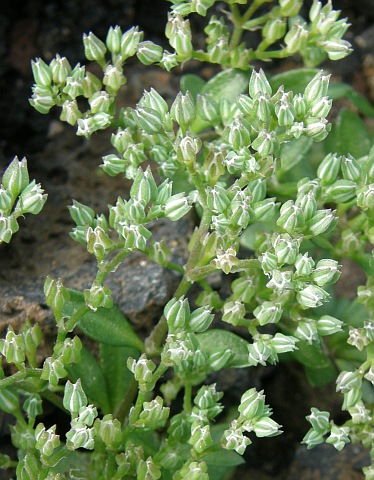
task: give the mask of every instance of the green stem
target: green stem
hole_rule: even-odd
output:
[[[123,249],[122,251],[118,252],[118,254],[102,268],[101,267],[96,276],[96,280],[101,286],[105,279],[108,274],[116,270],[117,268],[126,256],[130,253],[127,249]]]
[[[122,424],[127,417],[138,391],[138,384],[134,377],[131,381],[125,396],[117,408],[116,412],[114,413],[114,417],[118,419]]]
[[[234,27],[230,42],[230,49],[236,48],[240,43],[243,32],[243,24],[249,20],[253,16],[256,11],[262,4],[266,3],[271,0],[254,0],[252,4],[248,8],[243,15],[240,14],[240,10],[236,4],[230,5],[231,14],[230,18],[234,26]],[[265,14],[257,19],[253,19],[256,25],[265,21],[264,18],[269,16],[269,14]]]
[[[136,402],[130,416],[129,421],[130,425],[134,424],[138,419],[143,407],[143,404],[146,398],[146,394],[145,392],[141,392],[139,391]]]
[[[0,388],[4,388],[12,385],[23,380],[27,377],[40,377],[42,370],[43,369],[26,368],[26,369],[18,372],[8,377],[4,378],[0,380]]]
[[[56,344],[57,344],[64,341],[66,337],[68,332],[72,331],[83,316],[89,311],[90,311],[89,307],[86,305],[81,305],[78,309],[74,311],[74,312],[66,322],[65,324],[64,331],[60,331],[57,336]]]
[[[192,386],[189,382],[185,384],[184,389],[184,394],[183,409],[185,413],[190,414],[192,410]]]

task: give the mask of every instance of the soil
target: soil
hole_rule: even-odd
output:
[[[50,61],[56,53],[67,57],[72,64],[84,61],[81,33],[92,31],[100,38],[104,38],[109,26],[119,24],[124,30],[137,23],[146,33],[146,37],[161,44],[168,3],[162,0],[13,0],[2,0],[0,23],[0,150],[0,174],[15,155],[27,157],[31,177],[41,183],[49,197],[41,215],[25,217],[11,244],[0,246],[0,335],[4,334],[9,324],[17,330],[26,318],[39,323],[45,334],[40,360],[49,354],[55,330],[52,315],[45,303],[42,285],[47,275],[62,279],[66,287],[86,289],[95,274],[95,264],[84,248],[70,238],[69,233],[74,226],[67,209],[73,198],[94,208],[96,212],[107,212],[107,205],[115,203],[117,196],[127,196],[129,185],[122,177],[109,178],[100,171],[101,156],[109,153],[109,138],[107,133],[97,133],[90,142],[75,135],[74,129],[59,122],[57,110],[45,117],[34,111],[28,103],[32,84],[30,60],[38,56]],[[223,372],[220,381],[229,401],[236,402],[244,390],[253,386],[264,388],[276,420],[283,425],[284,435],[270,439],[261,439],[248,449],[246,465],[239,468],[235,478],[261,480],[331,480],[356,480],[364,478],[360,470],[367,460],[367,453],[356,446],[349,446],[337,455],[332,447],[325,445],[308,453],[299,443],[309,427],[304,419],[312,406],[328,410],[338,419],[342,399],[335,394],[333,385],[312,389],[306,382],[299,365],[286,363],[274,368],[260,370],[256,375],[242,371]],[[147,261],[141,255],[134,255],[112,276],[109,285],[114,293],[115,300],[141,334],[146,334],[171,296],[176,282],[175,275]],[[341,9],[352,24],[347,39],[353,43],[356,51],[346,60],[324,65],[333,72],[333,79],[350,83],[362,94],[374,102],[374,2],[370,0],[335,0],[334,6]],[[144,89],[153,87],[167,99],[174,97],[180,72],[169,74],[152,67],[146,68],[130,61],[127,70],[128,83],[124,91],[124,102],[134,106]],[[159,221],[153,227],[156,236],[168,238],[173,247],[174,261],[183,265],[187,242],[193,228],[193,218],[174,224]],[[360,272],[348,266],[340,290],[352,289],[352,277],[358,285],[361,280]],[[9,450],[9,417],[0,415],[0,442]],[[9,478],[9,473],[0,472],[0,479]],[[291,64],[281,64],[271,68],[286,68]]]

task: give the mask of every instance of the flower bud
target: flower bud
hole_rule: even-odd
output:
[[[306,103],[308,108],[315,102],[322,97],[326,97],[327,95],[330,75],[323,75],[321,70],[313,78],[308,84],[305,89],[304,95],[304,99]]]
[[[308,256],[308,253],[304,254],[300,254],[298,255],[294,264],[295,266],[295,273],[299,276],[308,276],[310,275],[315,264],[313,260],[313,259]]]
[[[196,116],[195,108],[193,99],[191,94],[187,91],[185,95],[179,92],[172,105],[170,111],[171,118],[177,122],[181,126],[182,130],[186,130],[191,123],[192,123]]]
[[[328,134],[331,128],[331,126],[325,118],[313,117],[308,117],[305,121],[304,129],[304,133],[311,138],[316,142],[322,141]]]
[[[44,361],[43,368],[40,379],[47,380],[52,387],[56,387],[58,384],[60,379],[66,377],[67,373],[60,359],[53,360],[50,356]]]
[[[117,92],[121,86],[126,83],[126,78],[121,70],[116,66],[109,64],[105,67],[104,73],[103,84],[107,86],[108,90],[111,92]]]
[[[60,441],[59,436],[55,434],[56,428],[56,424],[47,430],[45,429],[44,425],[41,423],[37,425],[35,430],[36,446],[35,444],[36,449],[40,452],[43,457],[50,457],[53,453],[56,448],[60,445]]]
[[[329,419],[330,415],[329,412],[324,411],[320,411],[320,410],[312,406],[310,415],[306,417],[307,421],[311,424],[313,429],[317,432],[323,435],[329,431],[330,423]]]
[[[23,409],[25,412],[29,420],[35,420],[35,418],[43,413],[42,403],[42,399],[41,398],[38,394],[31,394],[29,395],[28,395],[23,405]]]
[[[263,157],[277,153],[279,149],[279,143],[278,139],[274,131],[269,132],[265,130],[260,130],[260,131],[256,139],[252,143],[252,148],[257,151]]]
[[[213,96],[213,95],[205,93],[206,94],[198,94],[196,98],[196,109],[197,115],[203,119],[211,124],[215,124],[219,119],[219,107]]]
[[[272,90],[269,81],[268,81],[264,72],[261,68],[257,73],[254,69],[252,72],[249,83],[249,95],[254,99],[256,95],[260,94],[272,96]]]
[[[62,317],[62,310],[65,304],[69,299],[69,293],[64,287],[60,279],[59,280],[55,280],[50,277],[47,277],[44,284],[44,293],[46,297],[46,301],[47,305],[51,307],[57,320]]]
[[[307,109],[305,100],[304,99],[303,95],[299,94],[295,95],[292,101],[293,106],[295,111],[296,118],[299,120],[304,119],[305,114]]]
[[[91,108],[91,112],[95,114],[101,112],[109,113],[109,110],[114,99],[106,92],[104,91],[100,91],[95,93],[88,99],[88,102]]]
[[[191,208],[190,204],[187,197],[185,197],[183,192],[173,195],[165,201],[165,207],[164,212],[166,217],[172,221],[176,221],[183,217]]]
[[[280,10],[281,8],[280,12],[282,16],[294,17],[294,16],[298,15],[302,5],[302,0],[279,0]]]
[[[281,126],[291,126],[294,122],[295,116],[295,112],[292,105],[287,102],[283,102],[279,101],[275,106],[275,112],[277,116],[278,120],[278,124]]]
[[[296,337],[310,344],[312,344],[318,337],[318,331],[315,322],[306,320],[307,321],[299,321],[297,325],[297,327],[293,334]]]
[[[85,55],[88,60],[92,61],[96,61],[101,64],[103,61],[107,50],[105,44],[97,37],[91,32],[88,35],[84,34],[83,37],[83,42],[85,50]]]
[[[68,410],[72,415],[74,417],[78,416],[79,412],[81,408],[87,406],[87,397],[81,385],[81,381],[79,378],[75,384],[72,383],[68,380],[65,386],[64,393],[63,402],[64,408]]]
[[[360,188],[357,192],[357,206],[363,210],[364,211],[373,211],[374,207],[374,184],[370,184]]]
[[[330,111],[331,109],[332,103],[332,99],[331,99],[327,97],[320,97],[310,105],[310,109],[308,113],[309,114],[314,117],[326,117]]]
[[[250,419],[261,416],[263,412],[265,404],[265,395],[263,394],[263,390],[259,392],[254,388],[251,388],[242,395],[238,409],[240,416],[246,419]]]
[[[178,299],[180,300],[173,299],[169,301],[164,310],[164,314],[168,324],[170,333],[174,333],[179,330],[183,330],[184,327],[190,315],[190,311],[189,307],[188,300],[183,298]]]
[[[273,436],[278,435],[281,433],[281,425],[280,425],[272,419],[268,417],[264,417],[254,423],[253,429],[257,437],[269,437]]]
[[[57,84],[61,84],[65,83],[67,77],[70,73],[72,69],[66,57],[61,57],[57,54],[55,58],[51,61],[49,66],[52,73],[52,78],[53,82]]]
[[[262,30],[262,35],[263,37],[269,45],[274,43],[285,35],[286,31],[286,23],[284,19],[280,18],[275,18],[273,19],[269,19],[265,24]]]
[[[348,55],[352,52],[352,48],[350,43],[342,39],[338,38],[332,38],[327,40],[319,43],[326,52],[330,60],[340,60]]]
[[[71,101],[67,100],[64,102],[62,106],[62,110],[60,116],[60,121],[64,121],[73,126],[76,124],[78,119],[82,118],[82,114],[79,109],[77,103],[76,99],[75,99]]]
[[[141,459],[138,464],[136,473],[137,475],[136,479],[141,480],[156,480],[160,478],[161,476],[161,471],[158,465],[156,465],[152,459],[152,457],[148,457],[147,460],[145,460]]]
[[[341,159],[341,169],[344,179],[354,182],[358,181],[361,175],[362,171],[360,163],[351,155],[349,154],[346,156],[342,156]]]
[[[169,40],[170,44],[175,50],[179,61],[185,61],[190,59],[193,51],[192,40],[192,35],[189,20],[183,20],[182,16],[180,15],[173,16],[169,15],[169,20],[165,32],[166,36]]]
[[[67,440],[66,445],[69,450],[74,450],[82,448],[93,450],[95,445],[94,439],[96,432],[94,428],[95,427],[89,428],[84,424],[80,422],[71,422],[72,426],[71,430],[67,432],[66,436]]]
[[[95,212],[89,207],[73,199],[73,205],[68,207],[70,215],[76,224],[84,226],[85,225],[91,226],[94,222]]]
[[[23,214],[28,213],[36,215],[41,211],[47,199],[47,195],[45,194],[43,195],[44,190],[41,188],[40,184],[36,184],[34,179],[22,192],[16,205],[15,210],[18,214]]]
[[[336,179],[339,173],[340,169],[341,161],[341,157],[337,156],[337,154],[330,153],[327,154],[318,167],[317,171],[317,175],[321,180],[321,185],[328,185],[333,183]]]
[[[121,51],[121,47],[122,33],[120,26],[117,25],[116,27],[110,27],[106,38],[106,44],[109,51],[115,54],[117,54]]]
[[[265,301],[260,305],[253,311],[253,315],[258,319],[259,325],[263,326],[272,323],[278,323],[282,315],[282,309],[280,304],[274,303],[269,301]]]
[[[230,428],[224,431],[223,435],[221,439],[221,445],[223,449],[230,450],[235,450],[238,454],[243,455],[246,449],[246,447],[252,443],[248,437],[244,436],[242,432],[242,428],[238,426],[236,419],[231,424]]]
[[[0,215],[0,241],[7,243],[9,243],[11,239],[13,234],[17,232],[19,230],[19,226],[15,217],[13,216],[5,217]]]
[[[325,191],[325,202],[334,202],[340,204],[348,202],[352,200],[356,195],[356,191],[357,185],[355,182],[347,180],[336,180],[333,184],[328,186]]]
[[[319,335],[324,336],[331,335],[338,332],[341,332],[343,328],[342,328],[344,324],[343,322],[329,315],[323,315],[317,322],[317,328]]]
[[[13,414],[19,412],[20,404],[19,397],[15,390],[11,387],[2,387],[0,390],[0,409],[6,413]]]
[[[333,214],[336,212],[329,209],[325,209],[323,210],[318,210],[314,216],[307,222],[307,227],[310,232],[315,236],[319,235],[325,232],[334,227],[337,221],[337,217]]]
[[[37,459],[35,455],[29,452],[18,462],[16,473],[17,475],[17,479],[22,480],[32,480],[36,479],[40,476],[40,472],[42,465]]]
[[[145,65],[149,65],[160,62],[162,58],[163,54],[163,48],[150,41],[142,41],[137,46],[137,52],[136,54],[140,62]]]
[[[88,99],[89,98],[95,93],[101,90],[102,88],[102,83],[100,79],[90,72],[87,72],[83,79],[82,84],[83,93],[84,97]]]
[[[306,47],[308,39],[308,31],[306,27],[306,23],[301,23],[298,19],[284,37],[284,41],[287,47],[287,51],[289,54],[293,54],[304,49]]]
[[[31,61],[33,75],[36,83],[38,85],[47,87],[51,85],[52,81],[52,72],[51,68],[41,59],[39,58],[35,61]]]
[[[211,309],[204,307],[200,307],[192,312],[188,319],[187,324],[188,331],[194,332],[198,333],[203,332],[209,328],[215,316],[211,313]]]
[[[117,450],[121,444],[122,438],[121,424],[117,418],[113,419],[112,415],[108,414],[103,417],[98,423],[98,435],[104,443],[109,450]]]
[[[322,305],[329,297],[329,294],[319,286],[309,285],[297,293],[297,300],[300,305],[304,308],[315,308]]]
[[[159,63],[161,67],[165,69],[168,73],[173,68],[179,65],[178,58],[177,60],[177,56],[175,53],[171,53],[164,49],[162,58]]]
[[[245,307],[243,303],[239,301],[232,301],[224,303],[223,312],[222,321],[229,323],[235,326],[239,325],[243,321],[245,314]]]
[[[138,46],[141,41],[143,37],[143,32],[139,31],[138,26],[131,28],[122,35],[121,42],[121,55],[124,60],[134,55],[137,51]]]
[[[29,183],[29,177],[26,158],[24,158],[20,161],[18,161],[18,157],[16,156],[7,168],[4,173],[2,179],[2,184],[4,188],[12,194],[14,199],[26,188]]]

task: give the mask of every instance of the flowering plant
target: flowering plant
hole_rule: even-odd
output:
[[[335,381],[350,419],[338,426],[327,413],[314,408],[307,419],[311,427],[303,441],[310,448],[326,440],[339,450],[347,443],[359,441],[373,453],[372,399],[374,379],[373,257],[369,250],[374,237],[374,149],[370,149],[369,136],[358,116],[350,110],[342,111],[332,129],[328,117],[333,99],[343,95],[366,113],[372,114],[371,107],[347,85],[329,83],[330,75],[316,68],[324,59],[339,60],[351,52],[350,44],[342,38],[349,26],[330,5],[315,0],[305,18],[302,0],[280,0],[269,6],[267,0],[228,0],[219,17],[213,0],[173,0],[165,32],[171,51],[145,39],[136,26],[123,33],[119,25],[109,30],[105,43],[92,33],[83,36],[86,59],[99,65],[103,73],[100,79],[80,64],[72,67],[67,59],[58,55],[48,64],[38,58],[32,65],[35,83],[30,104],[43,115],[53,107],[61,108],[60,119],[77,128],[77,134],[88,139],[99,130],[110,129],[112,151],[103,157],[102,170],[110,176],[123,175],[132,182],[128,197],[119,197],[106,215],[74,200],[69,209],[76,226],[70,235],[95,257],[98,271],[89,289],[79,292],[68,288],[61,279],[47,278],[44,289],[47,303],[55,318],[58,332],[52,355],[38,366],[35,353],[41,341],[40,328],[27,322],[19,333],[9,328],[0,348],[5,364],[13,364],[17,373],[0,373],[0,408],[16,418],[11,438],[19,453],[17,463],[2,455],[2,468],[16,466],[17,479],[72,478],[109,479],[224,479],[230,475],[253,438],[280,435],[282,427],[274,420],[264,392],[253,387],[243,392],[235,415],[226,412],[211,374],[226,368],[246,368],[276,363],[284,353],[301,362],[312,385]],[[163,314],[147,338],[140,338],[115,303],[105,280],[135,250],[174,272],[179,283]],[[181,77],[181,89],[170,105],[156,90],[144,91],[135,108],[117,106],[116,99],[126,83],[126,59],[136,56],[143,65],[156,65],[169,71],[192,60],[220,65],[221,71],[207,81],[192,73]],[[39,185],[29,183],[26,162],[15,159],[4,174],[0,198],[1,219],[0,240],[7,243],[18,228],[16,218],[25,213],[38,213],[46,199]],[[183,265],[174,261],[168,239],[156,240],[151,230],[162,219],[176,223],[195,210],[196,227],[189,241],[188,257]],[[342,313],[332,287],[339,278],[343,258],[354,259],[366,273],[368,279]],[[253,67],[253,61],[285,58],[298,53],[307,67],[271,77]],[[70,416],[70,427],[63,441],[54,425],[47,428],[39,419],[46,399]],[[206,17],[205,46],[199,49],[189,23],[190,14]],[[229,281],[229,293],[224,295],[215,289],[211,278],[218,273]],[[96,356],[81,344],[81,333],[98,342],[100,352]],[[247,46],[246,34],[260,28],[261,40],[255,49]],[[349,138],[366,135],[364,142],[338,140],[350,129]],[[367,479],[374,479],[374,463],[364,469]],[[191,285],[199,286],[199,296],[191,296]]]

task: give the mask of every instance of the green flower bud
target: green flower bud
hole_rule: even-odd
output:
[[[198,94],[196,98],[196,111],[198,116],[209,123],[214,124],[219,121],[219,107],[218,103],[214,99],[213,95],[205,93],[206,94]]]
[[[330,111],[331,109],[332,103],[332,99],[331,99],[327,97],[320,97],[310,104],[310,108],[308,112],[311,116],[316,117],[326,117]]]
[[[15,217],[13,216],[8,217],[0,216],[0,241],[7,243],[9,243],[13,234],[17,232],[19,228],[19,226]]]
[[[297,349],[296,345],[297,339],[289,335],[284,335],[280,333],[276,333],[274,337],[271,340],[271,345],[272,349],[276,354],[280,354],[289,352],[293,351]]]
[[[195,108],[193,99],[191,94],[187,91],[185,95],[179,92],[172,105],[170,111],[171,118],[177,122],[181,126],[182,130],[186,130],[191,123],[192,123],[196,116]]]
[[[315,213],[317,209],[317,203],[315,199],[315,194],[312,190],[307,193],[299,193],[296,199],[295,204],[296,206],[300,207],[301,210],[305,219],[305,220],[309,220]]]
[[[300,276],[308,276],[310,275],[315,264],[313,260],[313,259],[308,256],[308,253],[304,254],[300,254],[298,255],[294,264],[295,266],[295,273]]]
[[[35,354],[37,347],[41,344],[42,336],[41,329],[37,323],[31,326],[28,321],[25,326],[21,331],[24,341],[25,347],[25,351],[27,355],[31,354],[31,355]]]
[[[276,256],[276,255],[270,252],[266,251],[263,255],[259,256],[259,260],[261,264],[261,267],[264,273],[266,274],[278,268],[278,260]]]
[[[332,38],[325,41],[320,42],[320,46],[322,46],[326,52],[330,60],[339,60],[349,55],[352,51],[351,44],[348,42],[339,38]]]
[[[304,437],[301,443],[306,444],[308,449],[312,448],[317,445],[324,442],[324,438],[322,434],[318,432],[313,429],[310,429]]]
[[[80,96],[84,95],[84,89],[85,67],[79,67],[79,63],[71,72],[69,76],[67,77],[66,81],[66,85],[63,89],[63,93],[66,93],[70,98],[72,100]]]
[[[305,321],[299,321],[296,329],[293,334],[297,338],[307,342],[307,343],[312,344],[318,337],[318,331],[315,323],[316,322],[307,320]]]
[[[143,410],[140,414],[138,420],[134,424],[134,426],[144,428],[150,428],[155,429],[164,427],[168,419],[170,411],[170,408],[166,407],[163,407],[163,400],[159,395],[155,399],[149,402],[143,402]],[[130,419],[131,417],[131,411],[130,413]]]
[[[87,406],[87,397],[82,387],[80,378],[75,384],[72,383],[68,380],[65,386],[64,391],[63,404],[65,409],[67,409],[72,415],[74,417],[78,416],[79,412],[81,408]]]
[[[40,471],[42,467],[41,463],[37,460],[36,456],[29,452],[19,461],[17,466],[16,475],[17,475],[17,479],[22,480],[34,480],[40,478]]]
[[[192,35],[189,20],[185,20],[179,15],[173,16],[169,16],[169,20],[165,32],[166,36],[169,40],[170,45],[175,49],[179,61],[186,61],[190,59],[193,51],[192,40]]]
[[[89,207],[73,199],[73,205],[68,207],[70,215],[76,224],[84,226],[86,225],[90,226],[94,223],[95,212]]]
[[[277,260],[278,265],[282,265],[286,263],[292,265],[296,260],[298,254],[299,246],[299,241],[293,239],[287,234],[283,235],[279,235],[274,239],[273,244],[274,250]]]
[[[191,462],[184,465],[176,474],[179,474],[179,478],[193,480],[209,480],[208,470],[207,465],[204,461],[200,462]]]
[[[329,419],[330,415],[329,412],[324,411],[320,411],[320,410],[312,406],[310,415],[306,417],[307,421],[311,424],[314,430],[322,435],[326,434],[330,429],[330,423]]]
[[[215,371],[219,371],[227,365],[229,361],[233,358],[233,355],[230,349],[225,349],[227,350],[215,352],[210,356],[209,360],[209,364],[210,370]]]
[[[15,390],[11,387],[2,387],[0,390],[0,409],[6,413],[14,414],[19,412],[20,404],[19,396]]]
[[[295,95],[292,101],[293,107],[295,111],[296,118],[299,119],[303,119],[305,116],[307,108],[306,105],[303,95],[299,94],[296,94],[298,95]]]
[[[149,65],[160,62],[162,58],[163,54],[163,48],[150,41],[142,41],[137,46],[137,52],[136,54],[140,62],[145,65]]]
[[[88,60],[92,61],[96,61],[101,64],[104,59],[107,50],[105,44],[96,36],[91,32],[88,35],[84,34],[83,37],[83,42],[85,51],[85,55]]]
[[[272,19],[269,19],[265,24],[262,30],[262,35],[263,37],[269,45],[274,43],[285,35],[286,31],[286,21],[282,18],[276,18]]]
[[[349,181],[355,182],[360,178],[362,171],[360,163],[352,157],[353,156],[349,154],[346,156],[342,156],[341,159],[341,169],[344,179],[348,180]]]
[[[104,73],[103,84],[106,85],[109,92],[117,92],[121,86],[125,84],[127,80],[122,71],[119,67],[109,64],[105,68]]]
[[[274,131],[269,132],[265,130],[260,130],[260,131],[256,139],[252,143],[252,148],[257,151],[263,157],[277,153],[279,149],[279,143],[278,139]]]
[[[24,368],[23,362],[25,361],[25,349],[24,336],[15,334],[12,327],[9,325],[5,339],[0,339],[0,352],[5,358],[8,363],[14,363],[19,369],[23,370]]]
[[[63,103],[62,108],[62,110],[60,116],[60,121],[64,121],[73,126],[76,124],[78,119],[82,118],[82,114],[79,109],[76,101],[75,99],[71,101],[67,100]]]
[[[278,120],[278,124],[281,126],[291,126],[294,122],[295,116],[295,112],[291,103],[285,102],[280,101],[276,103],[275,108],[275,112],[277,116]]]
[[[335,449],[339,451],[343,449],[345,445],[346,444],[350,442],[349,435],[348,437],[349,431],[349,427],[339,427],[335,425],[334,424],[331,428],[331,432],[330,436],[326,439],[326,443],[332,444],[335,448]]]
[[[33,87],[33,95],[29,101],[31,106],[36,109],[40,113],[47,114],[50,110],[55,104],[55,93],[52,87],[45,87],[37,85]]]
[[[187,164],[187,165],[195,163],[197,153],[201,150],[202,143],[199,137],[195,138],[188,135],[181,139],[179,144],[177,148],[177,154],[178,160],[182,162]]]
[[[357,206],[363,210],[364,211],[372,211],[374,208],[374,184],[370,184],[360,188],[357,192]]]
[[[276,205],[274,201],[272,201],[276,198],[268,198],[270,199],[263,200],[255,203],[253,206],[254,213],[256,221],[258,221],[265,222],[269,220],[273,217],[275,213],[275,209]]]
[[[247,147],[251,144],[250,131],[251,127],[248,121],[242,118],[238,118],[233,120],[233,122],[225,128],[223,135],[227,140],[231,147],[236,151],[240,150],[243,147]]]
[[[253,99],[259,94],[267,95],[272,96],[272,90],[269,81],[268,81],[264,72],[261,68],[257,73],[254,69],[252,72],[249,83],[249,95]]]
[[[119,226],[118,231],[125,241],[125,248],[132,250],[137,249],[135,250],[145,251],[147,247],[146,243],[152,235],[150,231],[146,229],[143,225],[128,225],[124,222],[120,222]]]
[[[265,396],[262,389],[259,393],[255,388],[251,388],[242,395],[238,409],[240,416],[248,420],[262,415],[265,405]]]
[[[83,93],[84,97],[88,99],[89,98],[97,92],[101,90],[102,88],[102,83],[100,79],[90,72],[87,72],[83,79],[82,83]]]
[[[98,413],[96,407],[93,407],[93,405],[90,405],[83,407],[80,409],[78,418],[76,420],[77,423],[82,423],[87,426],[92,426],[96,417],[97,417]]]
[[[67,440],[66,445],[69,450],[75,450],[81,448],[92,450],[94,449],[95,443],[94,439],[96,434],[95,428],[88,428],[85,424],[78,422],[72,421],[72,429],[67,432],[66,436]]]
[[[175,332],[183,329],[190,316],[190,311],[189,307],[188,300],[183,298],[178,299],[180,300],[173,299],[169,301],[164,310],[164,314],[168,324],[170,333],[175,333]]]
[[[122,435],[121,424],[117,418],[113,419],[112,415],[108,414],[98,421],[97,433],[108,449],[109,450],[116,450],[120,447],[122,440]]]
[[[297,293],[297,300],[300,305],[304,308],[315,308],[322,305],[329,297],[329,294],[319,286],[309,285]]]
[[[187,197],[185,197],[183,192],[178,194],[172,195],[165,203],[165,207],[164,212],[166,217],[172,221],[176,221],[180,219],[187,214],[191,207],[190,203]]]
[[[304,95],[304,99],[306,103],[308,108],[315,102],[321,98],[327,96],[330,75],[323,75],[321,70],[313,78],[308,84],[305,89]]]
[[[34,179],[22,192],[17,203],[15,208],[15,212],[20,215],[28,213],[36,215],[41,211],[47,199],[47,195],[45,194],[43,195],[44,190],[41,188],[40,184],[36,184]]]
[[[239,427],[238,423],[235,419],[231,424],[230,428],[224,431],[221,440],[221,445],[223,449],[230,450],[235,450],[238,454],[243,455],[246,449],[246,447],[252,443],[250,439],[243,435],[243,431],[241,427]]]
[[[54,425],[47,430],[46,430],[44,425],[41,423],[37,425],[35,431],[36,445],[36,449],[40,452],[43,457],[50,457],[53,453],[56,448],[60,445],[60,441],[59,436],[55,434],[56,429],[56,425]]]
[[[209,448],[213,443],[213,441],[210,432],[210,425],[201,426],[200,422],[194,422],[191,427],[191,436],[187,442],[192,445],[194,450],[199,454],[200,454]]]
[[[12,193],[1,185],[0,188],[0,211],[4,214],[8,216],[13,206],[14,200]]]
[[[54,353],[58,353],[60,359],[64,365],[68,365],[74,363],[80,363],[80,354],[82,347],[81,340],[76,335],[73,339],[69,338],[65,339],[63,345],[58,349],[59,351]]]
[[[122,33],[120,26],[117,25],[117,26],[109,28],[108,33],[106,39],[106,45],[109,51],[115,54],[117,54],[121,51],[121,47]]]
[[[69,293],[64,287],[61,280],[55,280],[50,277],[47,277],[44,284],[44,293],[46,297],[46,301],[47,305],[51,307],[57,320],[62,317],[62,310],[65,302],[69,300]]]
[[[5,171],[2,178],[2,186],[8,191],[12,193],[14,199],[26,188],[29,183],[29,177],[26,157],[19,161],[17,155],[9,165]]]
[[[331,316],[327,315],[323,315],[317,322],[317,328],[319,335],[324,336],[331,335],[338,332],[341,332],[344,324],[343,322]]]
[[[207,205],[210,210],[215,213],[223,213],[227,210],[230,205],[230,201],[228,197],[224,188],[220,185],[216,185],[213,189],[209,187],[207,189]]]
[[[111,143],[116,149],[119,153],[123,153],[129,146],[129,145],[133,143],[133,140],[132,135],[130,129],[127,128],[123,130],[124,129],[119,128],[116,134],[112,134],[111,139]]]
[[[49,67],[52,73],[52,79],[54,83],[59,84],[63,84],[66,80],[72,69],[66,57],[61,57],[57,54],[55,58],[51,61]]]
[[[297,16],[299,12],[303,3],[302,0],[279,0],[280,10],[280,14],[283,16],[292,17]]]
[[[317,171],[317,175],[321,180],[321,185],[328,185],[333,183],[336,179],[339,173],[340,169],[341,162],[341,158],[334,153],[327,154],[318,167]]]
[[[130,190],[130,195],[132,199],[137,199],[145,207],[148,203],[156,200],[158,193],[157,185],[154,179],[151,171],[149,167],[147,167],[146,172],[139,168],[137,174],[134,179],[133,184]]]
[[[211,312],[212,310],[205,307],[200,307],[192,312],[187,321],[188,332],[189,331],[198,333],[203,332],[209,328],[215,316]]]
[[[280,304],[268,301],[265,301],[260,305],[253,311],[253,315],[257,318],[258,321],[261,326],[266,325],[272,323],[278,323],[282,315],[282,309]]]
[[[245,307],[243,303],[239,301],[232,301],[224,303],[223,312],[222,321],[229,323],[235,326],[239,325],[243,321],[245,314]]]
[[[164,115],[154,109],[147,107],[138,106],[135,112],[135,118],[137,123],[139,127],[147,133],[152,134],[162,133],[165,129],[164,120]]]
[[[152,88],[149,92],[147,91],[144,92],[142,97],[138,104],[140,106],[149,108],[157,111],[160,115],[164,115],[168,113],[168,106],[166,102],[158,92]]]
[[[138,464],[137,471],[137,479],[140,480],[156,480],[160,478],[161,476],[161,471],[159,467],[155,464],[152,458],[153,457],[149,457],[145,460],[141,459]]]
[[[171,69],[179,65],[178,58],[177,60],[177,56],[175,53],[171,53],[164,49],[162,58],[159,63],[162,68],[169,72]]]
[[[268,417],[264,417],[254,423],[253,429],[257,437],[269,437],[279,435],[281,432],[280,427],[281,429],[281,425],[280,425],[272,419]]]
[[[37,394],[32,394],[27,396],[23,405],[23,409],[27,415],[28,419],[34,421],[36,417],[42,414],[43,412],[42,404],[42,400],[40,396]]]
[[[350,25],[350,24],[346,22],[347,18],[336,21],[335,21],[331,27],[328,32],[328,37],[332,39],[333,38],[339,38],[339,39],[343,37]]]
[[[102,156],[103,164],[99,166],[110,176],[115,176],[121,173],[124,173],[126,170],[127,163],[124,158],[118,157],[118,156],[114,154],[110,154],[103,157]]]
[[[323,210],[318,210],[314,216],[307,222],[307,228],[310,233],[315,236],[319,235],[324,233],[335,226],[337,219],[334,214],[336,212],[329,209],[325,209]]]
[[[60,379],[66,377],[67,373],[60,359],[53,360],[50,356],[44,361],[43,368],[40,379],[47,380],[52,387],[56,387],[58,384]]]
[[[356,195],[356,191],[357,185],[355,182],[347,180],[336,180],[333,184],[328,186],[325,191],[325,202],[334,202],[340,204],[348,202],[352,200]]]
[[[109,110],[112,104],[114,99],[106,92],[104,91],[100,91],[95,93],[88,99],[88,102],[91,108],[91,112],[95,114],[101,112],[109,113]]]
[[[331,128],[331,126],[325,118],[313,117],[309,117],[305,120],[304,133],[310,137],[316,142],[322,141],[328,134]]]
[[[292,200],[289,200],[281,206],[280,215],[277,221],[277,225],[281,227],[286,231],[291,234],[303,228],[305,224],[305,220],[302,211],[300,207],[296,206]]]
[[[226,36],[221,36],[208,45],[207,51],[209,56],[209,61],[212,63],[218,63],[218,64],[222,63],[227,59],[230,54],[235,51],[230,52],[229,44],[227,36]]]
[[[31,63],[34,79],[37,85],[49,87],[52,82],[52,69],[41,59],[39,58],[34,61],[32,59]]]
[[[88,139],[91,135],[91,134],[98,130],[104,129],[110,126],[112,118],[109,114],[102,112],[96,114],[89,118],[83,119],[82,118],[77,120],[78,127],[77,132],[77,136],[84,136]]]
[[[284,41],[287,47],[287,51],[289,54],[293,54],[304,49],[306,47],[308,39],[308,31],[306,27],[306,22],[301,23],[298,19],[284,37]]]
[[[139,31],[138,26],[131,28],[122,35],[121,44],[121,55],[124,60],[134,55],[137,51],[138,46],[141,41],[143,37],[143,32]]]
[[[156,368],[156,366],[152,360],[147,359],[146,355],[142,354],[138,360],[129,357],[127,363],[127,367],[134,375],[135,380],[139,383],[139,388],[142,392],[151,391],[154,385],[153,378],[153,373]]]

